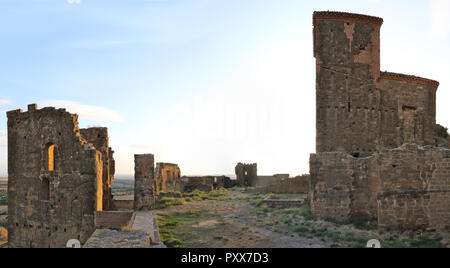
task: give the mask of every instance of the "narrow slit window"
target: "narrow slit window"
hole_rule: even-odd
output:
[[[44,178],[42,181],[41,196],[41,200],[45,200],[47,201],[51,200],[51,189],[50,180],[48,178]]]
[[[54,171],[55,169],[55,160],[54,153],[55,145],[51,143],[47,145],[47,170],[50,171]]]

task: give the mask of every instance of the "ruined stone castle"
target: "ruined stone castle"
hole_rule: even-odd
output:
[[[113,151],[109,147],[107,129],[97,128],[82,130],[78,128],[77,115],[68,113],[65,109],[57,109],[50,107],[38,110],[36,104],[28,105],[28,111],[16,110],[7,113],[8,121],[8,217],[9,247],[63,247],[69,239],[77,239],[84,243],[95,229],[94,212],[110,209],[112,198],[110,187],[114,177],[114,164]]]
[[[76,239],[83,245],[87,247],[121,246],[126,247],[146,247],[161,246],[157,232],[156,219],[152,213],[160,188],[169,190],[179,183],[180,170],[177,165],[158,163],[155,171],[153,155],[135,155],[135,184],[134,207],[118,212],[111,190],[111,185],[114,179],[115,163],[112,150],[109,146],[108,132],[106,128],[78,129],[78,115],[69,113],[64,109],[56,109],[52,107],[37,109],[37,104],[28,105],[28,111],[16,110],[7,113],[8,121],[8,241],[10,248],[64,248],[69,240]],[[109,239],[110,243],[102,244],[105,237]],[[130,229],[130,233],[121,231],[122,228]]]
[[[377,17],[337,12],[315,12],[313,18],[314,32],[314,55],[316,59],[316,109],[316,153],[310,156],[311,187],[310,201],[313,213],[321,217],[341,220],[358,219],[376,220],[380,226],[404,229],[414,229],[431,227],[440,228],[450,228],[450,150],[437,147],[440,139],[436,122],[436,93],[439,83],[432,80],[413,76],[380,71],[380,30],[383,20]]]

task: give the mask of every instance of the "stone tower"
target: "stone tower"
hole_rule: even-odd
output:
[[[134,210],[138,211],[145,210],[150,210],[154,209],[156,194],[155,165],[154,167],[154,155],[150,154],[146,154],[142,155],[135,155],[135,178],[134,201]]]
[[[254,186],[257,180],[257,163],[249,164],[238,163],[235,168],[236,179],[239,186]]]
[[[86,241],[95,229],[94,218],[94,212],[103,210],[103,183],[102,176],[103,168],[102,153],[82,138],[78,126],[77,115],[68,113],[65,109],[57,109],[49,107],[38,110],[35,104],[28,106],[28,111],[16,110],[7,113],[8,121],[8,237],[10,247],[38,247],[42,248],[55,247],[64,247],[69,239],[78,239],[82,244]]]
[[[314,55],[316,59],[317,83],[316,81],[317,133],[316,147],[318,152],[344,151],[356,155],[367,155],[376,150],[379,125],[378,116],[380,101],[380,93],[375,86],[380,75],[380,30],[383,20],[379,18],[361,15],[333,12],[315,12],[313,21],[314,25]]]
[[[337,12],[315,12],[313,16],[314,34],[314,55],[316,59],[316,105],[317,109],[316,118],[317,133],[316,138],[316,152],[346,152],[356,157],[368,156],[383,148],[396,148],[405,143],[415,143],[421,145],[434,145],[436,135],[435,104],[436,92],[439,82],[418,77],[400,74],[380,72],[380,29],[383,22],[381,18],[363,15]]]
[[[109,146],[109,142],[108,129],[100,127],[93,127],[95,128],[80,129],[80,133],[83,139],[84,139],[94,146],[96,149],[102,153],[103,167],[103,210],[109,210],[113,209],[113,197],[111,189],[112,184],[114,179],[115,169],[115,161],[113,156],[114,152]]]

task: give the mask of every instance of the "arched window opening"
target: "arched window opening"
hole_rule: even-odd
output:
[[[48,171],[54,171],[55,169],[55,161],[54,152],[55,146],[53,143],[49,143],[46,147],[46,155],[47,159],[46,164],[47,164],[46,166]]]

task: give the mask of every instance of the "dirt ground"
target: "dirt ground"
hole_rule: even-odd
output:
[[[306,212],[294,209],[271,209],[257,204],[265,196],[256,194],[246,194],[239,191],[230,192],[231,199],[223,201],[211,200],[187,202],[183,205],[156,210],[160,227],[161,236],[172,236],[168,241],[168,247],[201,248],[303,248],[366,247],[368,241],[372,239],[379,239],[382,243],[382,247],[392,247],[396,248],[409,247],[446,247],[450,246],[448,233],[442,234],[432,230],[428,233],[418,232],[411,232],[395,233],[364,226],[358,228],[351,224],[335,223],[318,220],[313,218]]]
[[[232,195],[233,199],[224,201],[208,200],[197,202],[190,202],[184,205],[172,207],[155,211],[157,215],[172,215],[176,213],[184,213],[188,211],[202,212],[201,217],[196,220],[182,224],[177,231],[179,232],[183,242],[183,247],[205,248],[224,248],[228,247],[235,248],[280,248],[292,247],[296,248],[301,247],[329,247],[329,244],[323,242],[318,239],[310,239],[302,237],[281,234],[267,228],[258,227],[256,221],[254,213],[255,209],[247,201],[235,199],[237,196],[242,194],[233,191]]]

